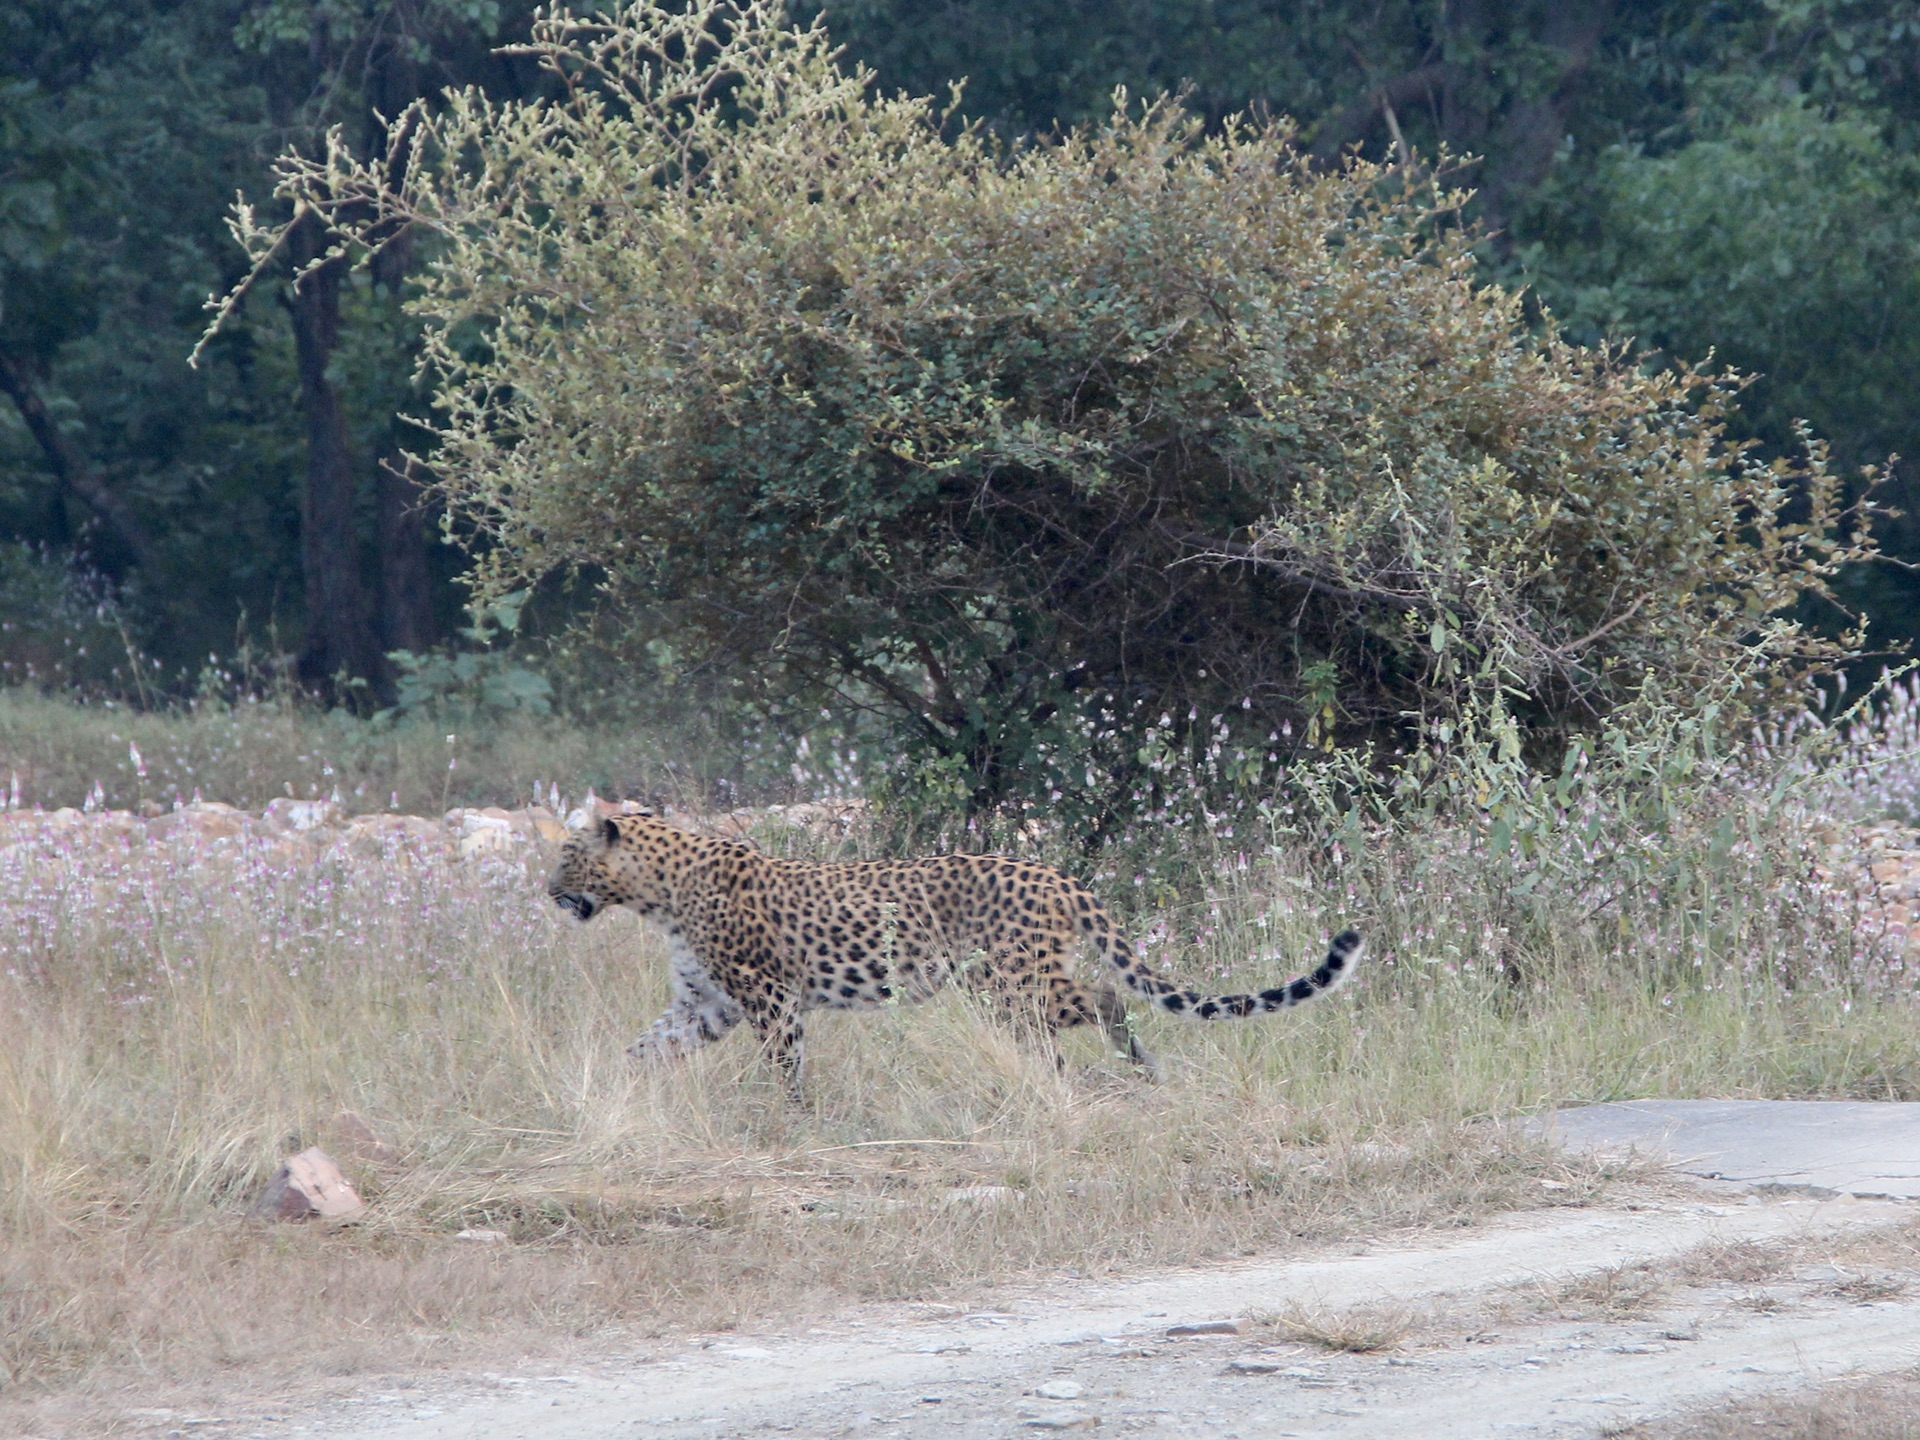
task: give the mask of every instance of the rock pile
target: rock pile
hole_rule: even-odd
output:
[[[174,810],[144,815],[129,811],[17,810],[0,812],[0,854],[21,844],[42,848],[159,845],[211,853],[265,844],[285,853],[287,859],[318,858],[339,848],[372,857],[394,850],[452,854],[465,858],[523,853],[564,841],[567,829],[548,808],[537,806],[511,811],[500,807],[456,808],[438,820],[392,813],[350,815],[334,801],[279,799],[256,815],[219,802],[197,801]]]
[[[1827,855],[1814,866],[1813,877],[1850,908],[1863,938],[1882,947],[1886,953],[1906,959],[1920,958],[1920,870],[1920,829],[1886,822],[1860,827],[1831,827],[1820,834]]]
[[[368,858],[400,852],[474,860],[486,857],[530,857],[563,843],[570,828],[600,817],[640,811],[639,803],[606,801],[590,796],[564,819],[542,804],[511,810],[498,806],[454,808],[438,819],[395,813],[349,814],[338,801],[278,798],[256,815],[219,802],[195,801],[166,812],[151,806],[148,811],[0,810],[0,856],[22,845],[42,850],[110,846],[164,845],[204,854],[268,845],[283,861],[314,861],[338,850]],[[771,824],[832,836],[847,836],[868,814],[863,801],[779,805],[711,814],[669,806],[662,817],[691,831],[750,841]]]

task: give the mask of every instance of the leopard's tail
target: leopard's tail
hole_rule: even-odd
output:
[[[1079,912],[1080,927],[1118,972],[1129,989],[1169,1012],[1203,1020],[1236,1018],[1288,1009],[1339,987],[1350,977],[1364,953],[1365,942],[1358,932],[1347,928],[1333,938],[1325,960],[1315,970],[1279,986],[1254,993],[1208,996],[1173,984],[1150,971],[1127,940],[1115,928],[1111,919],[1096,903],[1092,909]]]

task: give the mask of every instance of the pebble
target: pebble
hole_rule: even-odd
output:
[[[1089,1413],[1077,1412],[1062,1412],[1057,1414],[1030,1418],[1024,1421],[1025,1428],[1050,1432],[1096,1429],[1101,1423],[1100,1417]]]
[[[1061,1401],[1070,1401],[1080,1398],[1083,1388],[1076,1382],[1069,1380],[1049,1381],[1037,1387],[1033,1392],[1036,1396],[1047,1399]]]
[[[1169,1327],[1166,1332],[1167,1338],[1182,1338],[1212,1336],[1236,1336],[1241,1333],[1239,1323],[1232,1320],[1220,1320],[1182,1324]]]
[[[1228,1368],[1233,1371],[1245,1374],[1270,1374],[1279,1372],[1283,1367],[1276,1361],[1255,1357],[1239,1357],[1229,1362]]]

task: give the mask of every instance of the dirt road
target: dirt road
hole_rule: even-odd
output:
[[[1893,1202],[1731,1199],[1723,1204],[1667,1197],[1638,1208],[1549,1210],[1511,1216],[1451,1239],[1376,1245],[1366,1251],[1106,1285],[1075,1281],[1006,1296],[1002,1310],[969,1314],[938,1306],[870,1306],[797,1333],[731,1335],[639,1353],[576,1375],[493,1376],[466,1391],[377,1395],[260,1433],[358,1440],[570,1440],[615,1436],[665,1440],[762,1435],[1009,1436],[1084,1429],[1147,1436],[1488,1437],[1594,1436],[1720,1398],[1792,1389],[1845,1375],[1879,1373],[1920,1364],[1920,1273],[1908,1274],[1916,1207]],[[1339,1343],[1390,1340],[1378,1353],[1342,1353],[1296,1339],[1303,1329]],[[1239,1332],[1177,1336],[1179,1327],[1236,1321]]]

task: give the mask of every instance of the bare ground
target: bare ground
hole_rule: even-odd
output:
[[[996,1291],[991,1308],[891,1304],[848,1309],[811,1326],[580,1349],[569,1364],[458,1378],[403,1375],[294,1413],[245,1405],[200,1412],[128,1412],[121,1423],[154,1434],[393,1440],[582,1440],[617,1436],[664,1440],[763,1435],[1008,1436],[1078,1429],[1147,1436],[1451,1437],[1688,1434],[1686,1416],[1709,1410],[1754,1417],[1752,1406],[1786,1396],[1804,1412],[1811,1388],[1851,1377],[1894,1376],[1920,1360],[1920,1221],[1914,1206],[1878,1201],[1713,1197],[1650,1191],[1643,1202],[1508,1215],[1464,1233],[1390,1237],[1317,1259],[1180,1271],[1114,1284],[1064,1280]],[[1235,1321],[1238,1333],[1173,1337],[1176,1326]]]

